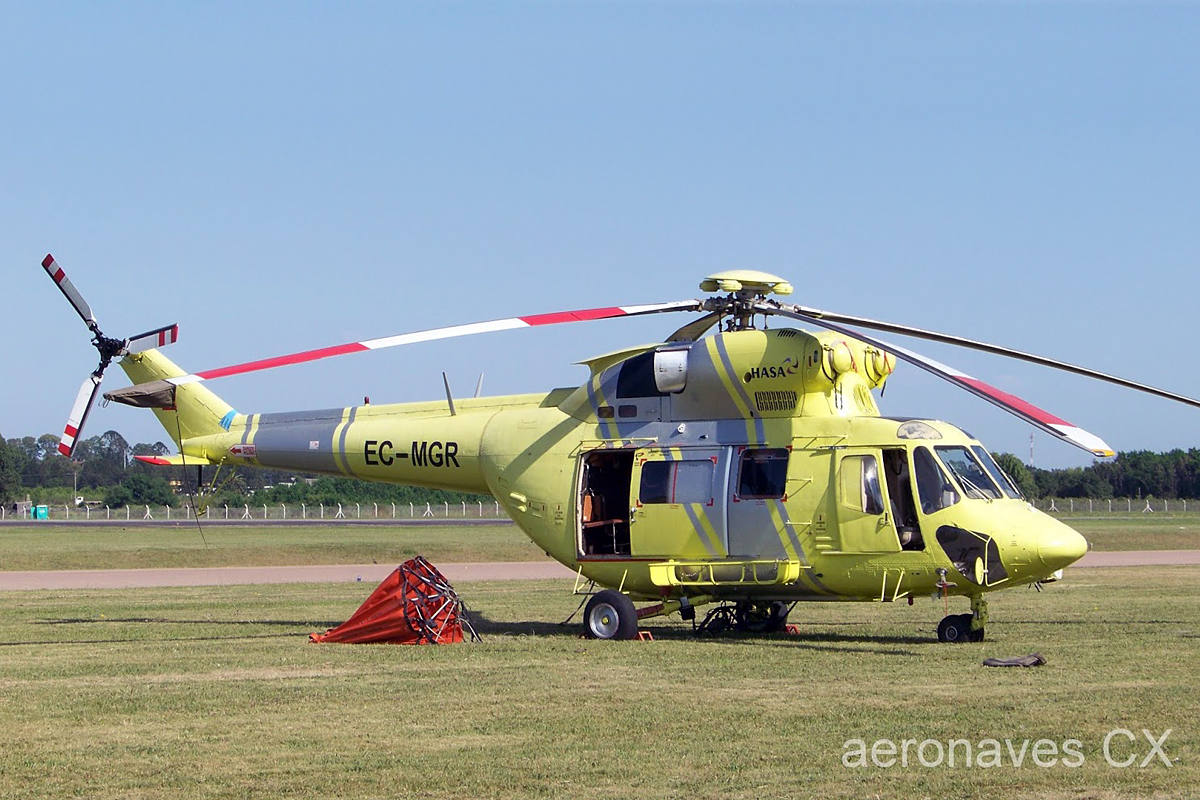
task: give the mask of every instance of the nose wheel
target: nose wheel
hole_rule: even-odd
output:
[[[943,618],[938,627],[938,641],[945,643],[979,642],[984,640],[985,628],[988,617],[986,600],[981,596],[974,596],[972,600],[972,613],[949,615]]]

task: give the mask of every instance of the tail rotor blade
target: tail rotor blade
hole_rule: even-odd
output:
[[[42,262],[42,266],[93,333],[98,333],[98,323],[89,305],[64,272],[57,264],[53,256],[49,253]]]
[[[93,405],[102,381],[102,373],[93,373],[83,382],[71,411],[58,448],[59,452],[66,457],[72,456],[88,415]]]
[[[153,348],[160,348],[175,343],[178,339],[178,324],[173,324],[142,333],[130,338],[125,346],[127,352],[134,353]]]

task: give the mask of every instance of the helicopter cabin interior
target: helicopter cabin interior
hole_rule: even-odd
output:
[[[630,449],[602,449],[592,451],[583,455],[580,502],[581,552],[585,556],[623,555],[628,557],[631,553],[630,531],[628,514],[630,507],[630,482],[633,464],[634,451]]]

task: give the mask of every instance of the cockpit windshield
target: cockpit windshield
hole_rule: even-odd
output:
[[[967,497],[990,500],[1003,498],[1004,494],[981,465],[973,456],[966,446],[935,446],[938,457],[962,487]]]
[[[972,445],[972,451],[983,465],[994,480],[1004,491],[1007,496],[1014,499],[1025,499],[1023,494],[1008,474],[1004,472],[986,449],[979,445]]]

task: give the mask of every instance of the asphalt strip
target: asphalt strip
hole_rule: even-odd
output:
[[[377,584],[395,569],[394,565],[367,564],[363,565],[340,565],[103,570],[47,571],[0,571],[0,590],[117,589],[123,588],[331,582],[356,582]],[[453,583],[479,581],[569,579],[575,576],[575,572],[553,561],[522,562],[452,563],[434,565]],[[1200,564],[1200,550],[1160,550],[1152,551],[1090,552],[1072,568]]]

